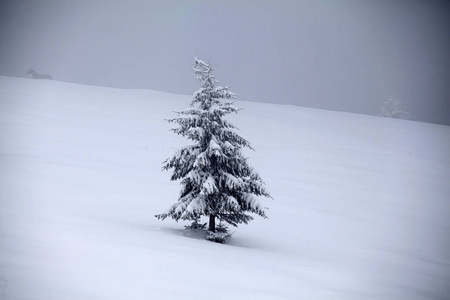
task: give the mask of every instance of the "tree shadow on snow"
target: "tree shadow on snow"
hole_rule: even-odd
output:
[[[268,250],[267,244],[260,240],[250,237],[244,237],[237,235],[233,234],[227,242],[221,245],[228,246],[250,249]],[[154,229],[187,238],[207,241],[206,237],[208,230],[194,229],[169,228],[167,227],[158,227]]]
[[[172,228],[162,227],[158,227],[154,229],[156,229],[169,233],[188,238],[200,240],[206,240],[206,231],[197,229],[182,229]]]

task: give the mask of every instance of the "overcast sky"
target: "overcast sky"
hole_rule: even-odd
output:
[[[192,77],[190,68],[195,56],[214,63],[218,80],[224,85],[233,84],[232,89],[241,100],[278,103],[375,115],[379,114],[383,102],[393,95],[401,99],[408,107],[414,120],[450,125],[450,1],[404,0],[264,1],[213,1],[129,0],[125,1],[35,0],[7,0],[0,3],[0,75],[24,77],[30,67],[41,73],[51,74],[55,80],[114,87],[151,89],[176,93],[191,94],[200,86]]]

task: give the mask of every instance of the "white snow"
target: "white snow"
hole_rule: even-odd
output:
[[[240,226],[226,245],[212,243],[184,228],[188,223],[156,220],[153,215],[164,212],[177,200],[181,186],[176,182],[170,182],[170,172],[161,172],[162,163],[173,151],[190,142],[168,131],[174,125],[163,121],[189,105],[191,97],[144,90],[126,90],[88,86],[52,81],[0,77],[0,299],[7,299],[272,299],[396,299],[450,299],[450,127],[423,123],[278,105],[237,101],[236,106],[246,108],[230,119],[250,141],[256,152],[246,151],[250,163],[261,176],[274,200],[260,199],[269,208],[267,221],[257,217],[248,225]]]

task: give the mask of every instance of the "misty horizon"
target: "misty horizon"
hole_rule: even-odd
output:
[[[380,114],[383,103],[392,96],[400,98],[411,114],[411,120],[450,125],[449,57],[450,41],[449,28],[450,4],[440,1],[229,1],[128,1],[124,3],[51,1],[6,1],[1,4],[0,59],[0,75],[25,77],[29,68],[52,76],[54,80],[111,87],[149,89],[180,94],[192,94],[198,87],[198,83],[191,75],[191,65],[195,56],[213,64],[219,81],[224,85],[233,85],[231,90],[237,94],[239,100],[284,104],[372,115]]]

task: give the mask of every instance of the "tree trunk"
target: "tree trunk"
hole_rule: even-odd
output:
[[[209,217],[209,228],[208,230],[212,232],[215,232],[215,215],[211,214]]]

